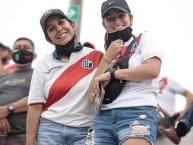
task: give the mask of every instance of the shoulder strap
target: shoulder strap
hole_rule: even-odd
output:
[[[131,36],[134,37],[130,44],[128,46],[124,54],[124,56],[128,56],[131,50],[133,45],[136,40],[136,37],[135,36]]]

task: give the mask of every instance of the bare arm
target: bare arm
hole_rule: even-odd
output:
[[[154,79],[158,77],[160,72],[161,66],[161,60],[159,58],[155,57],[151,58],[145,61],[144,64],[140,65],[139,66],[127,69],[122,69],[115,71],[115,77],[118,79],[127,80],[140,81]]]
[[[178,120],[183,117],[185,113],[189,110],[190,107],[192,102],[193,102],[193,94],[188,90],[186,88],[183,94],[183,95],[186,99],[186,104],[185,108],[181,111],[179,117],[176,119]]]
[[[161,60],[158,58],[156,56],[145,61],[144,64],[142,64],[136,67],[125,69],[116,70],[115,73],[115,77],[116,79],[127,80],[140,81],[154,79],[158,77],[160,72],[161,66]],[[95,78],[94,77],[93,83],[95,90],[95,91],[100,92],[99,86],[99,82],[102,81],[104,86],[106,86],[111,78],[109,72],[107,72],[103,74]]]
[[[6,117],[11,113],[8,110],[7,105],[4,106],[0,106],[0,131],[1,133],[6,135],[10,130],[10,126],[8,121]],[[13,103],[12,104],[14,105],[14,109],[15,108],[13,113],[26,112],[28,110],[27,103],[27,98],[29,97],[25,97],[20,100]]]
[[[14,108],[15,108],[13,113],[26,112],[28,109],[27,102],[27,98],[29,97],[25,97],[11,104],[15,105],[14,106]],[[10,113],[7,108],[7,105],[3,106],[0,106],[0,119],[2,119],[8,116]]]
[[[190,107],[193,100],[193,95],[190,91],[186,89],[184,93],[183,94],[186,98],[186,104],[185,111],[187,111]]]
[[[90,102],[93,103],[95,98],[96,97],[92,95],[94,90],[93,81],[93,79],[102,74],[106,71],[110,64],[108,63],[115,59],[122,48],[123,46],[123,41],[121,40],[116,40],[114,41],[113,41],[109,47],[101,60],[96,72],[92,80],[91,81],[90,85],[89,83],[88,93],[88,97]]]
[[[13,104],[15,108],[14,113],[25,112],[28,110],[27,101],[28,97],[24,97],[24,98],[16,102],[12,103]]]
[[[34,145],[35,143],[37,133],[39,124],[40,117],[43,110],[43,104],[33,104],[35,105],[30,105],[28,110],[27,121],[27,125],[26,129],[27,135],[27,140],[26,145]]]
[[[90,102],[93,103],[95,98],[95,96],[93,96],[94,89],[93,82],[94,84],[93,79],[95,78],[101,74],[103,74],[107,69],[109,65],[109,63],[105,60],[104,56],[101,60],[101,61],[94,76],[89,85],[88,92],[88,97]]]

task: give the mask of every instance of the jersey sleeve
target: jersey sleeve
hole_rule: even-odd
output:
[[[38,103],[44,103],[46,100],[46,98],[44,94],[44,82],[45,84],[44,79],[45,81],[44,76],[44,74],[41,68],[42,68],[42,67],[41,63],[38,63],[34,69],[34,71],[32,77],[30,88],[28,100],[28,105]]]
[[[148,59],[154,57],[158,57],[162,62],[163,53],[162,49],[159,47],[162,45],[159,45],[159,42],[155,34],[147,31],[145,32],[144,32],[140,41],[139,47],[141,47],[141,54],[142,60],[143,62]]]

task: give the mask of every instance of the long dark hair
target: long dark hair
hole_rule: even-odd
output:
[[[108,40],[108,32],[106,31],[104,38],[104,43],[105,41],[104,46],[105,52],[107,50],[110,44]]]

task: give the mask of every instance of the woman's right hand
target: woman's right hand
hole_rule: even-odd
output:
[[[111,43],[108,48],[105,54],[105,55],[108,59],[112,61],[113,60],[114,60],[122,49],[124,47],[123,42],[121,39],[118,39],[112,42]]]

